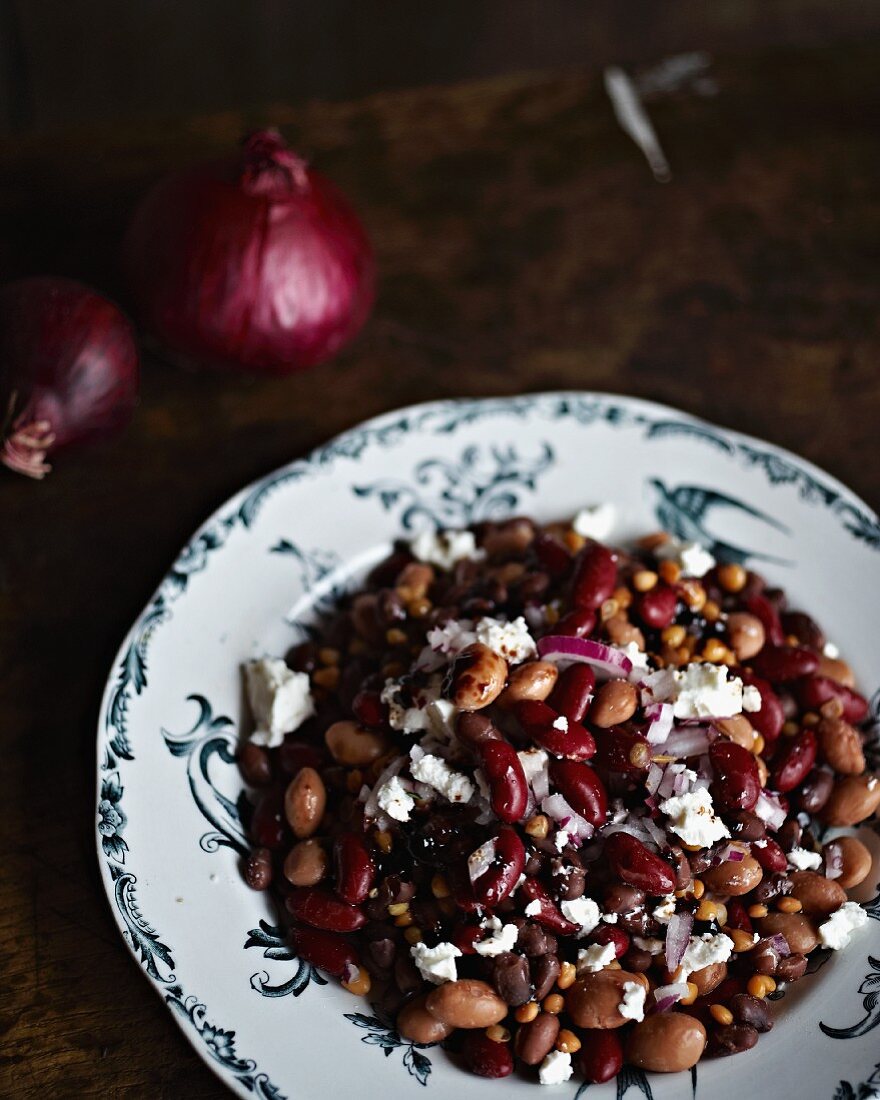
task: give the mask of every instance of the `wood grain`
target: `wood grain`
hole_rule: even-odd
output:
[[[98,879],[93,840],[95,724],[100,691],[119,640],[182,543],[207,513],[241,485],[374,412],[433,397],[590,386],[656,398],[792,448],[830,470],[876,506],[880,496],[876,427],[880,415],[877,257],[880,252],[880,146],[877,142],[880,46],[866,47],[768,55],[716,65],[717,96],[677,93],[650,106],[675,174],[671,184],[656,185],[636,149],[617,128],[597,80],[514,78],[273,112],[275,121],[347,191],[364,215],[376,244],[382,278],[377,311],[357,345],[326,367],[286,380],[267,381],[179,373],[150,354],[145,359],[142,402],[131,430],[109,446],[61,458],[45,484],[0,476],[0,708],[4,756],[0,777],[4,860],[0,861],[0,1095],[213,1098],[224,1095],[133,964],[116,932]],[[115,266],[119,231],[143,185],[171,165],[233,145],[246,119],[232,113],[150,128],[90,130],[17,145],[2,156],[0,274],[50,270],[81,276],[118,294]]]

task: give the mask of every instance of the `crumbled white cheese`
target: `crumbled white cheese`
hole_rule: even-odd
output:
[[[380,694],[380,701],[388,707],[388,720],[392,729],[409,732],[417,732],[428,728],[428,716],[422,708],[405,706],[401,699],[402,684],[397,680],[387,678]]]
[[[309,677],[306,673],[290,670],[282,659],[266,658],[248,662],[245,667],[247,690],[250,708],[257,727],[250,738],[253,743],[268,747],[278,747],[283,741],[284,735],[297,729],[304,721],[315,713],[314,703],[310,691]]]
[[[660,811],[670,819],[669,826],[685,843],[703,848],[709,847],[719,839],[731,836],[723,821],[715,815],[711,795],[706,788],[697,788],[681,795],[671,797],[660,803]]]
[[[562,732],[568,732],[569,726],[568,720],[566,716],[560,715],[552,723],[553,728]]]
[[[725,962],[729,959],[734,947],[733,940],[723,933],[716,934],[705,933],[700,937],[692,936],[686,949],[681,964],[683,972],[680,980],[685,981],[689,974],[713,964]]]
[[[639,648],[636,642],[633,641],[619,647],[615,647],[629,659],[632,667],[629,675],[630,679],[636,679],[641,680],[643,677],[639,674],[651,670],[647,653]]]
[[[813,852],[803,848],[795,847],[788,854],[788,860],[791,865],[799,870],[815,870],[822,864],[822,857],[819,853]]]
[[[822,946],[836,950],[844,948],[848,945],[853,931],[867,923],[868,915],[862,907],[854,902],[849,901],[831,915],[829,919],[819,926],[819,939]]]
[[[563,900],[560,904],[560,910],[568,920],[580,926],[577,938],[581,939],[589,933],[599,924],[601,915],[597,903],[589,897],[583,896],[573,900]]]
[[[743,686],[742,695],[742,705],[743,711],[753,713],[761,710],[762,702],[760,691],[752,685]]]
[[[408,542],[410,551],[417,560],[435,565],[445,570],[449,570],[459,561],[463,559],[481,560],[485,555],[483,551],[477,549],[475,538],[472,532],[467,530],[448,530],[444,531],[423,531]]]
[[[442,942],[433,947],[427,947],[422,941],[411,946],[410,952],[416,966],[424,979],[436,985],[457,980],[457,973],[455,959],[462,955],[461,950],[450,942]]]
[[[398,776],[393,776],[380,787],[377,793],[377,800],[379,808],[389,816],[399,822],[407,822],[415,805],[415,801],[403,785]]]
[[[619,914],[607,912],[602,914],[602,921],[610,924],[614,924],[618,923]]]
[[[840,655],[840,650],[834,643],[829,641],[823,646],[823,655],[828,658],[834,660],[838,659]]]
[[[579,949],[577,957],[576,968],[577,974],[598,972],[604,968],[616,958],[615,948],[613,943],[606,944],[595,944],[585,948]]]
[[[510,622],[489,617],[485,617],[478,621],[475,629],[477,640],[492,650],[511,664],[521,663],[537,656],[537,647],[524,618],[520,616]]]
[[[553,1085],[567,1082],[573,1074],[573,1068],[570,1054],[556,1050],[552,1050],[546,1055],[539,1068],[539,1084],[544,1085]]]
[[[665,949],[664,941],[653,937],[642,937],[634,934],[633,941],[638,948],[647,952],[653,956],[663,953]]]
[[[644,1020],[644,1010],[646,994],[646,989],[640,982],[628,982],[623,984],[623,999],[618,1007],[618,1011],[621,1016],[638,1022]]]
[[[458,620],[453,619],[431,629],[426,633],[427,649],[419,658],[419,665],[429,665],[426,653],[431,656],[435,654],[442,658],[452,659],[465,648],[477,641],[473,621],[468,619]]]
[[[466,803],[473,797],[475,790],[474,785],[468,777],[452,769],[443,759],[431,754],[423,754],[416,745],[410,751],[411,759],[410,770],[413,778],[436,791],[451,802]]]
[[[728,666],[703,662],[690,664],[683,670],[668,668],[647,675],[643,680],[642,702],[645,706],[655,702],[669,702],[673,704],[673,716],[678,719],[689,719],[709,717],[726,718],[740,714],[745,706],[743,681],[738,677],[728,678]],[[745,689],[750,710],[760,709],[760,696],[755,689]],[[756,694],[758,706],[754,705]]]
[[[525,906],[524,913],[527,917],[536,916],[540,914],[542,909],[541,903],[538,899],[534,899]]]
[[[554,843],[557,851],[562,852],[569,843],[570,839],[569,833],[563,830],[556,831],[554,838]]]
[[[481,956],[494,957],[503,953],[512,951],[516,943],[519,931],[516,924],[503,924],[496,916],[482,922],[482,927],[488,930],[491,934],[486,938],[474,944],[475,952]]]
[[[664,897],[659,905],[655,907],[652,913],[653,918],[662,924],[668,924],[676,909],[676,899],[674,894],[669,894]]]
[[[715,566],[716,560],[708,550],[699,543],[692,541],[683,541],[671,538],[655,550],[655,555],[658,560],[675,562],[681,570],[683,576],[697,578],[701,578]]]
[[[576,534],[602,542],[609,537],[616,521],[616,507],[610,503],[599,503],[582,509],[576,514],[572,522],[572,528]]]

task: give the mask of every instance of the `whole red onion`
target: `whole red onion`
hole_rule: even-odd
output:
[[[374,299],[374,266],[370,244],[357,217],[337,189],[288,148],[278,133],[264,130],[246,138],[241,157],[197,166],[162,179],[140,203],[126,237],[123,257],[141,320],[178,358],[207,365],[237,367],[260,372],[285,373],[313,365],[333,355],[359,331]]]
[[[68,445],[107,435],[129,422],[136,400],[139,374],[137,350],[130,322],[114,304],[87,287],[69,279],[44,277],[19,280],[0,289],[0,461],[12,470],[40,479],[50,470],[46,457]]]

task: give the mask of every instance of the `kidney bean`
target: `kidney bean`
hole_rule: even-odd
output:
[[[850,723],[859,724],[866,718],[868,711],[868,704],[866,699],[856,691],[828,677],[816,675],[803,680],[796,685],[796,694],[803,710],[819,711],[824,704],[835,699],[839,700],[843,707],[842,718]]]
[[[508,670],[507,661],[481,642],[475,642],[464,649],[453,662],[451,697],[457,709],[470,711],[483,709],[498,698],[505,686]]]
[[[552,990],[561,970],[559,958],[554,954],[546,954],[530,960],[530,970],[533,989],[533,997],[540,1002]]]
[[[834,880],[837,884],[845,889],[849,889],[860,884],[867,878],[871,871],[872,863],[872,855],[868,848],[856,837],[842,836],[824,846],[826,865],[829,861],[828,856],[829,850],[833,847],[837,849],[841,870],[839,876]]]
[[[548,699],[549,706],[559,714],[563,715],[571,722],[581,722],[592,700],[596,682],[594,670],[587,664],[572,664],[560,674],[559,678]]]
[[[507,1015],[508,1007],[487,983],[476,979],[461,979],[440,985],[428,994],[425,1004],[429,1012],[442,1022],[454,1028],[485,1028],[500,1022]]]
[[[559,540],[548,534],[542,532],[537,534],[532,544],[537,559],[542,569],[549,573],[552,578],[559,579],[567,573],[572,563],[572,555],[568,550]]]
[[[710,746],[709,754],[714,773],[711,792],[714,801],[724,810],[752,810],[761,792],[759,776],[754,756],[746,749],[732,742],[717,741]]]
[[[402,1037],[416,1043],[426,1045],[443,1041],[451,1035],[454,1029],[449,1025],[444,1023],[431,1014],[425,1006],[426,994],[410,1001],[399,1011],[396,1022],[397,1031]]]
[[[754,729],[763,736],[767,744],[772,744],[780,735],[785,719],[784,709],[779,697],[773,690],[770,684],[764,678],[754,675],[749,669],[738,670],[738,674],[746,685],[755,687],[761,697],[761,706],[758,711],[749,713],[749,720]]]
[[[747,612],[733,612],[727,616],[726,627],[729,644],[739,662],[747,661],[755,657],[764,646],[766,639],[766,632],[763,624],[757,616]]]
[[[592,825],[598,828],[605,823],[608,803],[605,788],[596,772],[587,764],[569,760],[553,760],[550,766],[550,772],[553,782],[557,786],[573,809]]]
[[[678,597],[674,589],[664,584],[658,584],[653,588],[641,594],[635,602],[636,613],[645,625],[652,629],[661,630],[670,625],[674,620]]]
[[[751,845],[751,854],[763,870],[770,872],[785,872],[787,865],[787,860],[785,852],[777,842],[770,838],[766,838],[762,841]]]
[[[611,597],[616,585],[617,565],[615,557],[609,549],[598,543],[588,543],[581,551],[577,557],[571,595],[575,607],[595,610]]]
[[[544,701],[551,695],[558,680],[559,675],[557,666],[551,662],[535,660],[517,666],[510,670],[507,686],[498,698],[498,704],[507,709],[512,708],[516,703],[527,699]]]
[[[564,720],[568,728],[562,729],[553,725],[561,719],[546,703],[533,700],[526,700],[517,704],[515,711],[516,716],[527,735],[540,746],[555,756],[581,760],[591,758],[596,750],[596,743],[591,733],[578,723]]]
[[[576,608],[561,618],[555,625],[553,629],[554,633],[566,636],[585,637],[592,633],[596,624],[596,612],[590,609],[582,608]]]
[[[735,1019],[738,1023],[752,1025],[759,1033],[764,1033],[772,1029],[773,1021],[766,1002],[747,993],[737,993],[729,1002],[728,1006]]]
[[[287,832],[283,812],[284,801],[281,792],[276,789],[272,789],[262,796],[256,807],[250,825],[250,834],[257,846],[267,848],[274,851],[282,847],[287,837]]]
[[[327,891],[317,887],[297,887],[289,894],[285,903],[291,914],[298,920],[313,927],[334,932],[352,932],[363,926],[366,920],[364,914],[360,909],[343,902]]]
[[[379,692],[362,690],[355,695],[352,704],[352,711],[357,722],[363,727],[374,728],[382,726],[386,717],[386,707],[381,700]]]
[[[565,993],[565,1004],[567,1012],[578,1027],[600,1029],[611,1029],[621,1027],[629,1021],[619,1013],[623,1001],[624,985],[628,982],[637,982],[647,987],[647,979],[641,974],[628,972],[621,969],[607,969],[585,975],[574,983]]]
[[[605,729],[624,723],[632,717],[638,707],[638,693],[634,684],[619,679],[607,681],[600,686],[589,710],[589,720],[592,725]]]
[[[630,936],[622,929],[615,925],[602,923],[588,935],[589,942],[602,945],[610,943],[614,945],[615,953],[615,958],[619,959],[623,957],[631,946]]]
[[[608,772],[618,772],[630,775],[647,770],[651,761],[651,750],[644,735],[620,728],[596,731],[596,753],[592,761],[594,766]]]
[[[554,1047],[560,1028],[560,1022],[557,1015],[546,1013],[539,1013],[534,1020],[520,1026],[516,1033],[515,1050],[519,1059],[527,1065],[538,1065]]]
[[[456,926],[452,933],[452,942],[466,955],[476,955],[476,944],[484,938],[483,929],[479,923],[471,922],[466,922]]]
[[[459,740],[470,748],[475,749],[485,742],[502,740],[502,735],[493,722],[485,715],[479,712],[466,711],[459,714],[456,721],[456,733]]]
[[[301,740],[285,739],[278,750],[278,758],[281,769],[290,776],[296,775],[303,767],[311,767],[318,771],[327,763],[327,756],[322,746],[314,743]]]
[[[524,956],[509,952],[503,952],[494,959],[492,979],[496,992],[508,1005],[517,1006],[529,1001],[531,994],[531,978],[528,960]]]
[[[335,933],[321,930],[311,927],[295,927],[291,929],[291,942],[296,956],[306,961],[338,978],[342,978],[348,967],[359,965],[358,954],[352,945],[343,937]]]
[[[636,838],[624,833],[614,833],[607,839],[605,852],[609,862],[615,874],[624,882],[643,890],[649,895],[661,895],[673,892],[675,885],[675,878],[668,864],[658,856],[651,852]]]
[[[580,1069],[586,1079],[592,1083],[603,1083],[610,1080],[620,1072],[623,1062],[623,1050],[617,1031],[591,1029],[583,1032],[581,1036],[582,1045],[578,1057]]]
[[[845,775],[859,775],[865,770],[866,763],[861,738],[858,731],[850,724],[842,719],[823,718],[818,724],[816,731],[824,758],[837,773]]]
[[[745,854],[743,860],[738,862],[727,860],[716,865],[703,872],[702,879],[706,887],[717,894],[738,896],[749,892],[759,884],[763,876],[761,866],[751,854]]]
[[[546,954],[554,953],[557,949],[557,939],[550,932],[533,922],[527,920],[519,929],[516,945],[527,957],[539,957]]]
[[[477,750],[490,790],[490,799],[492,810],[501,821],[511,824],[522,819],[526,809],[528,798],[528,786],[523,768],[516,751],[509,743],[501,740],[488,740],[480,743]]]
[[[819,658],[813,651],[802,646],[766,645],[753,660],[753,664],[758,674],[775,683],[794,681],[806,676],[810,676],[818,669]]]
[[[794,737],[787,740],[774,762],[771,774],[771,782],[774,789],[782,793],[793,790],[804,780],[813,767],[817,753],[817,741],[815,733],[807,727]]]
[[[802,903],[802,912],[808,915],[828,916],[842,906],[847,899],[845,891],[838,882],[811,871],[794,871],[789,876],[792,883],[791,895]]]
[[[272,867],[271,854],[268,848],[260,847],[251,851],[245,862],[245,879],[249,887],[255,890],[260,891],[267,889],[272,879]]]
[[[758,919],[757,923],[762,936],[771,937],[778,932],[784,935],[792,952],[807,955],[817,946],[819,941],[815,925],[806,915],[799,913],[770,912],[767,916]]]
[[[880,779],[869,772],[859,776],[845,776],[836,781],[820,816],[827,825],[849,826],[858,824],[872,816],[880,805]]]
[[[516,832],[508,826],[502,826],[495,839],[495,847],[496,855],[494,864],[473,883],[472,892],[474,904],[486,908],[493,909],[512,892],[523,870],[525,863],[525,847]]]
[[[733,838],[742,841],[754,841],[763,838],[766,834],[766,826],[760,818],[749,812],[740,810],[729,813],[725,817]]]
[[[483,1077],[496,1079],[508,1076],[513,1072],[514,1064],[513,1056],[508,1043],[494,1041],[487,1036],[485,1032],[470,1031],[465,1037],[462,1047],[462,1055],[466,1066],[474,1074]]]
[[[763,593],[755,593],[744,601],[748,611],[759,619],[763,626],[767,640],[771,645],[780,646],[784,644],[785,638],[785,633],[781,623],[779,613],[776,608]]]
[[[703,1054],[707,1039],[704,1025],[693,1016],[680,1012],[655,1013],[635,1024],[625,1043],[626,1060],[641,1069],[656,1072],[679,1072],[695,1065]]]
[[[352,905],[360,904],[367,898],[375,877],[375,865],[362,837],[354,832],[345,832],[337,837],[334,845],[335,887],[337,895],[345,902]]]
[[[777,965],[775,973],[780,981],[791,982],[799,980],[806,972],[808,964],[808,960],[804,954],[798,953],[793,953],[780,960]]]
[[[301,841],[290,849],[284,861],[283,872],[286,879],[294,886],[314,886],[327,875],[327,857],[321,842],[313,838]]]
[[[728,1056],[739,1053],[754,1047],[758,1040],[758,1030],[749,1024],[735,1023],[733,1024],[716,1026],[711,1033],[710,1052],[719,1057]]]
[[[552,899],[546,888],[539,880],[527,878],[519,888],[519,893],[526,898],[528,903],[538,902],[540,908],[537,913],[528,913],[531,919],[556,933],[564,935],[572,935],[580,930],[578,925],[564,917]]]
[[[363,766],[371,763],[390,750],[391,743],[383,733],[363,729],[355,722],[348,720],[341,720],[332,724],[325,732],[325,742],[332,757],[337,763],[348,767]]]
[[[609,640],[617,646],[625,646],[633,642],[640,650],[644,650],[646,644],[644,635],[641,629],[629,621],[625,613],[619,613],[604,622],[604,628]]]
[[[831,793],[834,783],[834,778],[832,774],[826,771],[814,768],[806,777],[796,794],[796,798],[801,810],[811,815],[817,814],[825,805]]]

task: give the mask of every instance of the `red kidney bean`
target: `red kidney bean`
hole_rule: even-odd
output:
[[[774,763],[771,773],[771,785],[773,789],[783,793],[793,790],[804,780],[815,764],[817,752],[817,740],[814,732],[808,727],[785,743],[780,754]]]
[[[308,927],[293,927],[290,934],[293,948],[297,956],[336,977],[343,977],[348,967],[359,964],[359,957],[353,946],[341,936],[335,933]]]
[[[529,913],[530,919],[556,933],[564,935],[572,935],[579,930],[579,925],[565,918],[555,904],[547,890],[539,880],[528,877],[519,888],[519,894],[526,898],[528,904],[536,900],[540,907],[539,913]]]
[[[571,722],[581,722],[588,709],[593,696],[596,680],[594,671],[589,665],[577,663],[571,665],[561,673],[547,701],[549,706],[559,714],[563,715]]]
[[[621,1042],[616,1029],[585,1029],[580,1032],[581,1044],[578,1060],[582,1074],[590,1083],[602,1083],[610,1080],[620,1072],[623,1064],[623,1051]]]
[[[806,613],[798,611],[785,612],[781,617],[782,626],[786,636],[794,635],[800,643],[818,651],[822,650],[826,642],[824,633],[815,621]]]
[[[271,859],[271,854],[267,848],[255,848],[249,855],[245,863],[245,878],[247,883],[252,889],[260,891],[267,889],[271,882],[273,870]]]
[[[636,601],[636,611],[639,617],[646,626],[653,629],[663,629],[673,623],[677,602],[677,596],[674,589],[664,584],[658,584],[653,588],[641,594]]]
[[[757,764],[752,753],[735,742],[717,741],[711,745],[709,753],[714,775],[711,787],[712,799],[725,810],[752,810],[761,792],[761,785]]]
[[[478,923],[470,922],[464,922],[454,928],[452,934],[452,941],[464,954],[469,955],[477,954],[475,946],[484,936],[484,930]]]
[[[561,618],[553,628],[553,633],[567,636],[584,637],[591,634],[596,624],[596,612],[590,609],[580,608],[572,611]]]
[[[287,835],[286,820],[283,807],[284,803],[283,792],[273,789],[266,793],[257,805],[251,820],[250,833],[256,845],[274,851],[280,849],[285,842]]]
[[[604,824],[607,816],[607,796],[604,786],[595,771],[587,764],[569,760],[556,760],[551,762],[550,773],[554,782],[573,809],[590,823],[597,828]]]
[[[541,533],[536,536],[532,544],[538,561],[543,569],[555,580],[565,575],[571,566],[572,562],[572,555],[564,545],[556,539],[545,533]]]
[[[335,885],[336,892],[343,901],[351,905],[356,905],[366,900],[375,878],[375,865],[362,836],[352,832],[339,834],[334,845]]]
[[[512,892],[525,866],[525,847],[517,834],[511,827],[505,826],[500,829],[495,839],[495,863],[473,883],[470,892],[473,901],[470,907],[494,908]]]
[[[630,947],[630,936],[622,929],[615,925],[602,923],[588,935],[589,942],[601,945],[613,944],[616,958],[620,960]]]
[[[476,711],[465,711],[458,714],[456,725],[456,733],[460,741],[473,750],[486,741],[498,741],[503,739],[501,733],[490,719],[480,712]]]
[[[352,712],[359,724],[372,728],[381,727],[384,723],[386,715],[386,707],[381,701],[379,693],[375,691],[369,691],[361,690],[354,698],[352,705]]]
[[[593,756],[596,750],[595,740],[591,733],[578,723],[566,720],[568,729],[561,729],[554,727],[553,723],[559,720],[560,716],[544,702],[536,700],[522,700],[515,706],[515,714],[528,736],[540,746],[556,756],[582,760]]]
[[[842,718],[847,722],[857,724],[864,720],[868,712],[868,704],[866,699],[856,691],[828,677],[820,676],[812,676],[798,683],[795,688],[798,699],[803,709],[817,711],[825,703],[837,698],[843,706]]]
[[[727,924],[732,927],[751,933],[752,931],[752,924],[745,905],[739,898],[731,898],[726,905],[728,917]]]
[[[596,752],[592,762],[593,766],[611,772],[620,772],[631,774],[646,770],[651,762],[651,750],[646,738],[641,734],[617,727],[612,727],[607,729],[599,730],[596,735]]]
[[[512,1074],[514,1062],[509,1043],[492,1041],[482,1030],[469,1030],[466,1034],[462,1048],[462,1055],[467,1068],[476,1075],[489,1078],[501,1078]]]
[[[802,646],[766,645],[753,660],[753,666],[759,675],[773,682],[784,682],[793,681],[813,674],[819,666],[819,657],[815,652]]]
[[[609,549],[598,543],[588,543],[578,555],[572,589],[572,602],[577,608],[597,609],[611,596],[616,585],[617,567],[615,557]]]
[[[762,593],[756,593],[745,600],[745,607],[762,622],[768,642],[776,647],[784,644],[785,636],[777,609]]]
[[[285,740],[278,750],[280,766],[284,772],[290,775],[295,775],[304,767],[310,767],[320,772],[326,762],[327,758],[322,746],[301,740]]]
[[[492,810],[501,821],[511,824],[522,819],[526,809],[528,798],[528,786],[523,768],[515,749],[504,740],[485,740],[476,747],[490,790],[490,799]]]
[[[675,876],[669,865],[636,838],[626,833],[619,832],[611,835],[606,842],[605,852],[612,869],[622,881],[639,888],[652,895],[659,895],[672,893],[675,887]]]
[[[300,887],[292,890],[286,900],[286,906],[295,919],[319,929],[335,932],[352,932],[363,926],[366,921],[366,917],[361,910],[343,902],[324,889],[313,887]]]
[[[787,858],[785,853],[777,842],[769,838],[753,843],[750,847],[751,854],[764,871],[771,872],[784,872],[787,867]]]
[[[771,744],[779,737],[783,725],[786,719],[782,703],[768,682],[761,677],[754,675],[749,669],[737,670],[745,685],[754,686],[761,696],[761,707],[757,712],[748,712],[748,719],[755,730],[763,736],[767,744]]]

